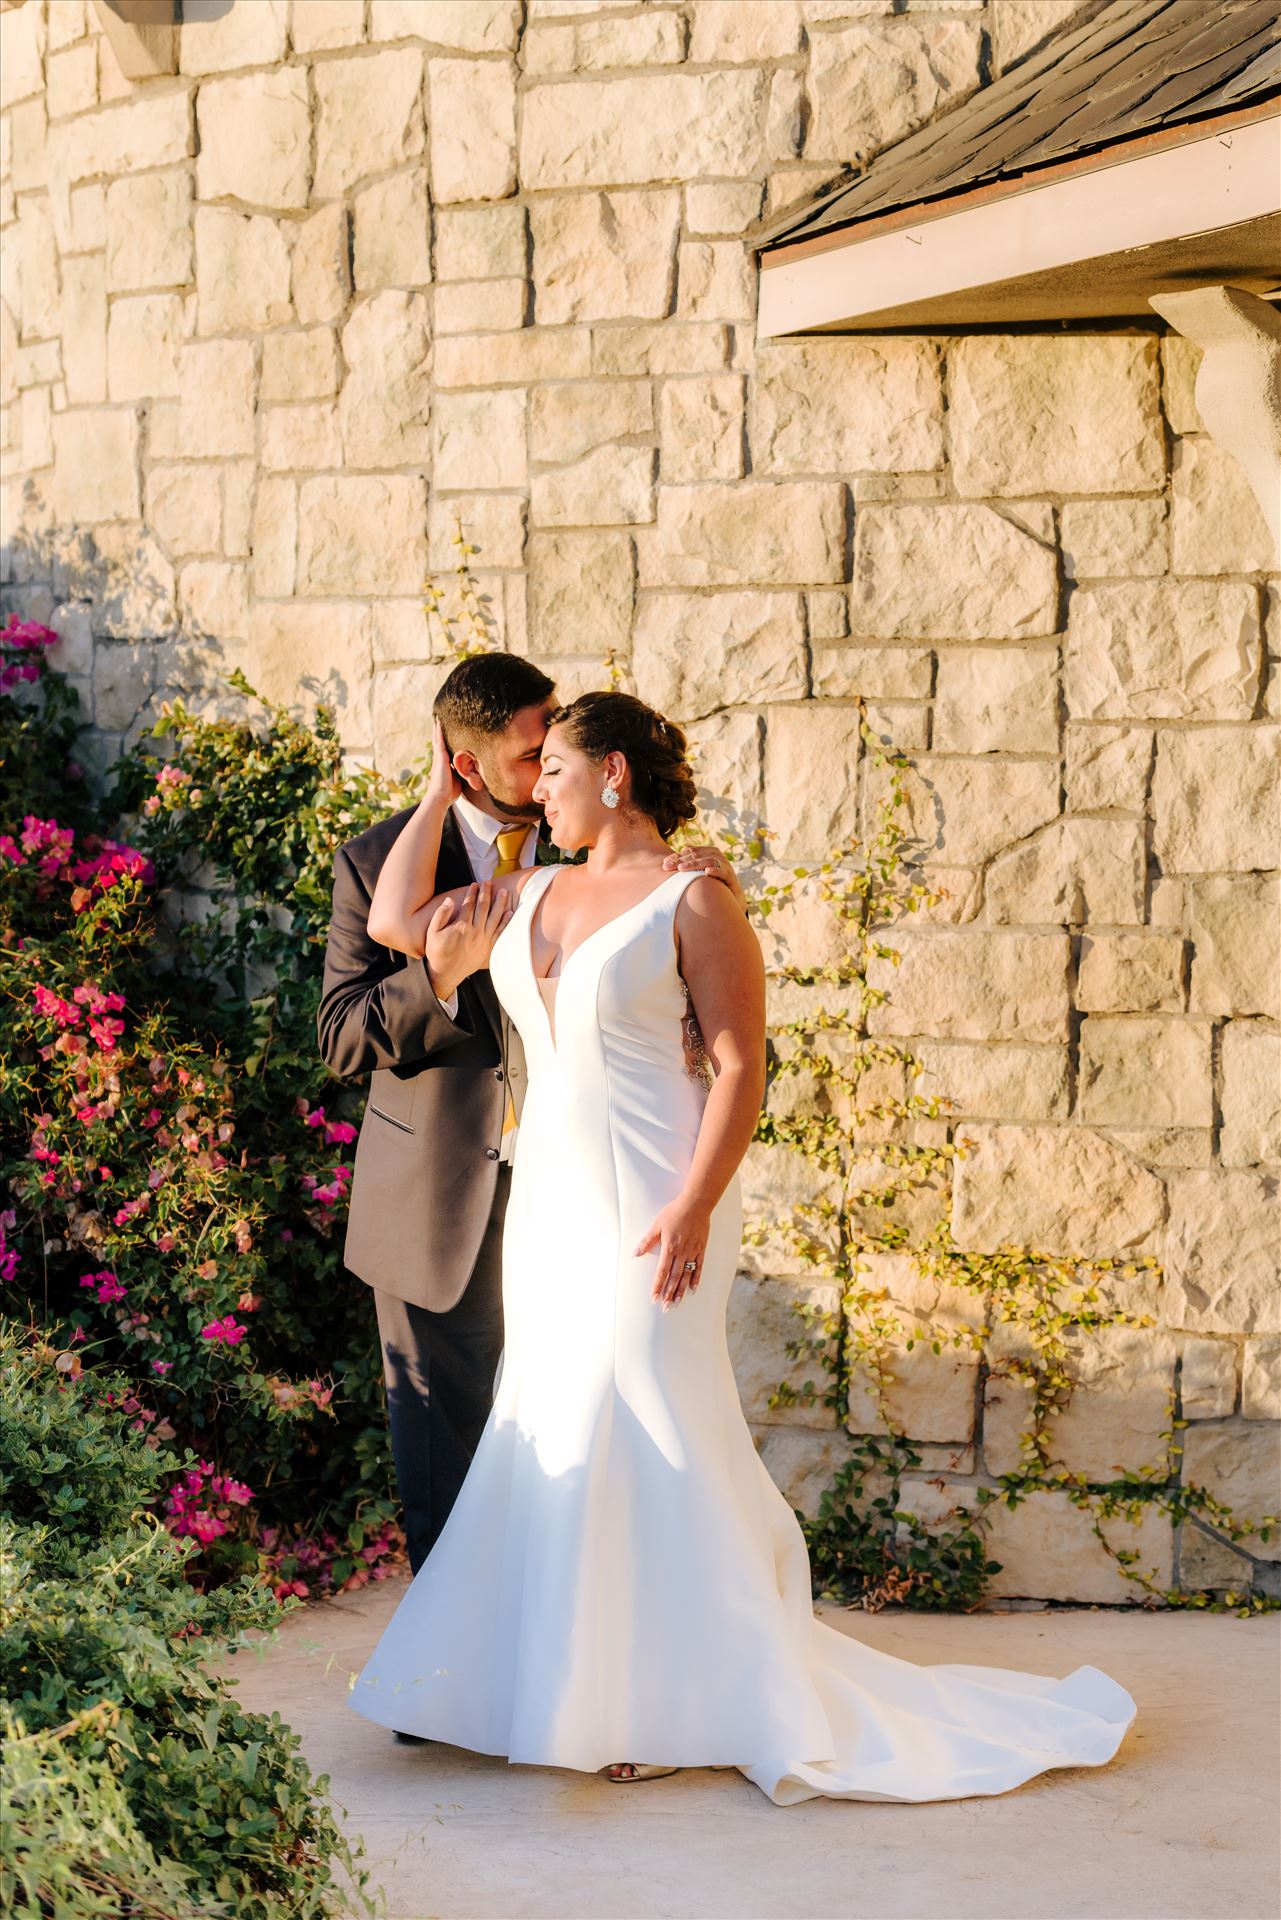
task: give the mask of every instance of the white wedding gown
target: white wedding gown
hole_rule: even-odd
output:
[[[657,1254],[632,1257],[641,1234],[683,1187],[707,1092],[686,1074],[681,1021],[687,1009],[674,946],[675,907],[694,874],[676,872],[568,954],[550,1006],[532,970],[531,921],[558,868],[547,866],[528,885],[491,955],[492,982],[524,1041],[529,1076],[503,1244],[506,1345],[495,1404],[450,1520],[355,1683],[351,1704],[380,1724],[519,1762],[592,1771],[616,1761],[739,1768],[779,1805],[818,1796],[918,1802],[1003,1792],[1050,1768],[1108,1762],[1136,1711],[1122,1687],[1088,1666],[1060,1680],[996,1669],[914,1665],[872,1650],[814,1620],[807,1557],[799,1524],[759,1460],[741,1410],[726,1343],[726,1309],[741,1242],[738,1179],[716,1207],[698,1291],[665,1314],[650,1301]]]

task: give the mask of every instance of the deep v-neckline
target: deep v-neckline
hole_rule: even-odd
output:
[[[534,964],[534,926],[540,907],[554,884],[554,875],[539,891],[533,903],[526,927],[526,952],[530,973],[535,983],[553,1051],[557,1046],[550,1010],[540,984],[553,979],[559,982],[563,980],[569,967],[582,951],[607,930],[626,918],[659,893],[666,884],[682,875],[680,869],[669,874],[639,900],[608,919],[586,936],[567,954],[562,950],[560,971],[556,974],[539,975]]]

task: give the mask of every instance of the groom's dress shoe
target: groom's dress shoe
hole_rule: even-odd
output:
[[[423,1736],[418,1736],[411,1733],[399,1730],[394,1730],[394,1740],[399,1743],[408,1744],[431,1744],[430,1738]]]

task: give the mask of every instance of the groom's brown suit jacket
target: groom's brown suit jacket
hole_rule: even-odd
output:
[[[487,970],[462,982],[456,1021],[445,1012],[431,986],[425,961],[392,951],[369,939],[369,905],[382,864],[414,809],[406,809],[362,833],[339,849],[334,859],[334,890],[318,1024],[320,1050],[330,1070],[342,1077],[371,1073],[369,1093],[357,1147],[344,1258],[349,1269],[372,1287],[433,1311],[449,1310],[465,1292],[493,1206],[507,1085],[519,1117],[526,1085],[524,1050],[501,1008]],[[474,878],[453,813],[446,817],[435,881],[436,891],[469,884]]]

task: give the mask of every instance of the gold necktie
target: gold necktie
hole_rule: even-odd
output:
[[[499,832],[495,839],[500,856],[492,878],[498,879],[519,870],[521,865],[520,856],[530,830],[528,826],[507,829]]]

